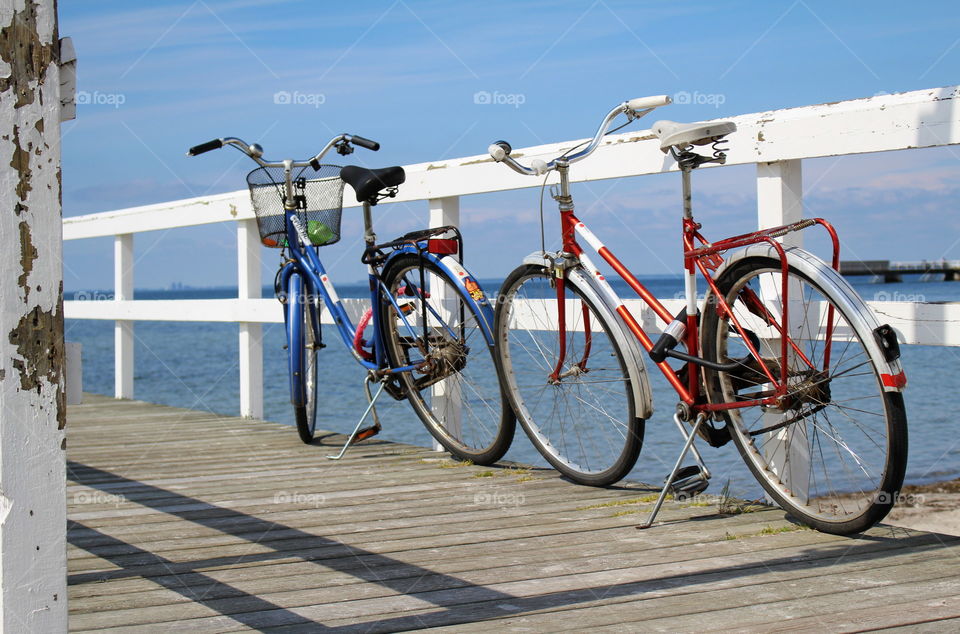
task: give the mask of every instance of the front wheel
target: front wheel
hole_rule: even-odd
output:
[[[727,417],[731,435],[748,467],[772,499],[801,522],[827,533],[850,534],[864,531],[887,515],[902,483],[906,464],[907,442],[906,418],[902,394],[884,390],[880,373],[886,362],[874,356],[864,342],[874,335],[865,324],[874,323],[846,313],[842,306],[856,306],[835,296],[835,285],[816,280],[791,264],[788,274],[788,392],[778,405],[753,406],[728,410]],[[772,257],[750,256],[732,265],[716,279],[717,288],[776,379],[781,380],[781,334],[770,322],[779,323],[785,305],[780,261]],[[707,393],[713,402],[731,403],[770,396],[772,384],[752,357],[728,314],[721,315],[715,302],[708,302],[703,314],[701,338],[704,358],[721,362],[741,361],[740,368],[732,372],[704,371]]]
[[[513,271],[502,284],[495,315],[498,365],[512,404],[523,427],[535,447],[554,468],[578,484],[606,486],[623,478],[633,468],[641,449],[645,422],[636,416],[634,393],[624,355],[609,322],[615,318],[569,277],[565,281],[565,324],[563,361],[559,368],[561,338],[558,323],[557,291],[551,273],[542,266],[524,265]]]
[[[297,273],[291,275],[288,287],[286,319],[291,397],[299,437],[305,443],[312,443],[316,425],[317,364],[316,359],[318,345],[315,326],[319,324],[318,307],[314,299],[305,292],[303,278]]]
[[[498,381],[492,347],[488,345],[481,328],[484,317],[476,313],[460,293],[459,285],[435,264],[414,254],[402,254],[393,259],[383,274],[384,285],[393,300],[381,295],[381,327],[386,351],[392,367],[416,365],[415,369],[399,374],[410,403],[432,436],[453,456],[482,465],[492,464],[502,458],[512,443],[515,429],[515,419]]]

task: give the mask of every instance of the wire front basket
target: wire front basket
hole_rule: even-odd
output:
[[[297,214],[305,226],[309,239],[314,246],[331,245],[340,239],[342,199],[344,184],[339,175],[341,167],[332,165],[321,165],[319,172],[310,167],[296,168],[292,174]],[[279,248],[287,246],[284,206],[285,196],[285,176],[283,167],[260,167],[247,174],[247,181],[262,243],[270,247]]]

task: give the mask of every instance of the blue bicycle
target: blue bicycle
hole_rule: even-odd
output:
[[[230,144],[260,165],[246,176],[263,245],[282,249],[282,263],[275,279],[275,291],[284,308],[286,338],[289,357],[290,396],[300,437],[306,444],[313,441],[318,411],[318,352],[323,346],[320,315],[325,305],[343,343],[367,372],[364,384],[368,405],[339,454],[328,458],[340,459],[351,445],[376,434],[382,429],[374,406],[384,390],[397,400],[407,399],[434,438],[456,458],[489,465],[503,457],[514,436],[515,418],[499,383],[494,362],[493,309],[478,282],[462,265],[463,241],[458,228],[451,226],[415,231],[387,243],[376,243],[371,210],[379,201],[394,196],[406,177],[402,166],[378,169],[320,164],[320,160],[333,148],[344,157],[357,146],[377,151],[380,144],[358,136],[345,134],[332,138],[320,152],[306,161],[265,161],[262,147],[233,137],[216,139],[189,149],[191,157]],[[361,260],[367,265],[371,305],[354,325],[319,258],[317,248],[339,241],[344,183],[351,185],[362,207],[365,245]],[[361,427],[372,413],[373,426]]]

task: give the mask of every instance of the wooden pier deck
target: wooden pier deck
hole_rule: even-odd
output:
[[[777,509],[719,517],[716,506],[665,505],[665,525],[641,532],[633,528],[650,508],[650,489],[638,484],[603,491],[569,484],[550,471],[453,465],[428,449],[379,441],[356,447],[339,464],[322,458],[343,437],[324,434],[315,446],[302,445],[288,426],[89,395],[84,404],[68,409],[69,600],[71,630],[206,632],[250,629],[311,632],[331,629],[373,632],[440,627],[460,631],[548,631],[602,629],[641,631],[772,630],[859,630],[924,624],[923,631],[960,630],[960,538],[880,526],[853,540],[798,529]]]

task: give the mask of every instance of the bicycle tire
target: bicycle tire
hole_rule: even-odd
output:
[[[412,349],[414,357],[422,358],[418,345],[427,350],[427,357],[436,361],[433,368],[400,373],[399,377],[411,405],[431,435],[454,457],[482,465],[492,464],[501,459],[511,445],[515,431],[515,419],[498,380],[492,348],[487,345],[479,326],[484,318],[472,310],[458,290],[459,285],[435,264],[414,254],[401,254],[390,261],[382,276],[388,293],[411,305],[405,317],[417,333],[422,332],[423,316],[427,310],[429,328],[426,339],[419,334],[414,342],[392,303],[382,295],[380,304],[382,337],[391,367],[409,366]],[[427,297],[419,290],[421,261],[427,280]],[[446,394],[458,395],[447,401]],[[459,401],[459,410],[452,404]],[[430,306],[437,312],[429,313]]]
[[[315,306],[305,292],[303,280],[299,274],[295,273],[290,276],[287,297],[287,335],[291,397],[298,434],[303,443],[310,444],[314,436],[316,425],[317,366],[316,359],[317,351],[313,323],[318,317]]]
[[[791,353],[788,383],[794,386],[789,403],[779,409],[755,407],[729,410],[726,417],[732,437],[748,467],[770,497],[797,520],[820,531],[844,535],[862,532],[884,518],[894,504],[904,477],[907,453],[906,413],[901,393],[884,391],[878,367],[883,363],[863,344],[873,335],[860,324],[873,322],[850,318],[831,285],[822,283],[791,264],[788,271],[791,338],[815,368],[809,368],[797,353]],[[779,259],[752,255],[730,265],[715,282],[740,322],[758,336],[762,358],[781,359],[779,339],[762,336],[774,331],[746,307],[743,297],[749,287],[771,313],[780,316],[781,270]],[[731,325],[709,303],[703,312],[701,338],[704,357],[711,361],[745,360],[746,347]],[[704,381],[710,400],[728,402],[763,389],[755,369],[732,373],[704,369]],[[823,302],[835,309],[830,362],[823,368],[827,311]],[[779,372],[779,360],[769,366]],[[846,289],[847,297],[855,296],[853,289]]]
[[[530,264],[518,267],[503,282],[495,314],[495,334],[497,341],[497,364],[512,406],[528,437],[544,458],[567,478],[584,485],[607,486],[625,477],[634,466],[641,450],[645,423],[637,416],[633,390],[624,355],[609,325],[615,318],[608,310],[591,300],[569,276],[565,281],[565,300],[568,328],[563,374],[569,375],[552,384],[549,378],[555,369],[559,346],[557,324],[556,293],[550,272],[542,266]],[[577,328],[587,332],[588,319],[590,328],[589,354],[585,356],[586,338]],[[591,360],[615,358],[613,363],[591,366]],[[623,388],[606,387],[621,384]]]

